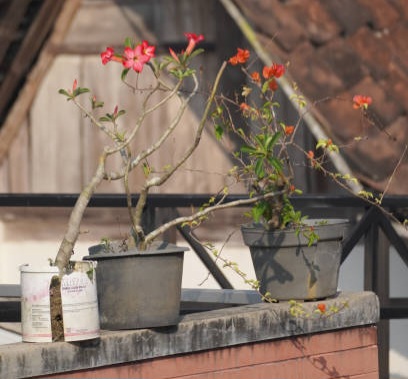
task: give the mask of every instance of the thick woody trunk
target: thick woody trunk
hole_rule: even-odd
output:
[[[81,192],[71,213],[68,225],[68,227],[61,244],[55,260],[55,264],[59,269],[61,274],[68,265],[73,252],[74,246],[78,238],[80,231],[80,227],[84,213],[92,196],[104,177],[104,171],[106,158],[106,154],[104,154],[100,157],[98,166],[94,175],[90,182]]]

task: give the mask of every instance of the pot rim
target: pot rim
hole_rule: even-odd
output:
[[[323,228],[327,226],[342,225],[346,226],[350,225],[350,221],[348,219],[336,218],[316,218],[312,219],[307,219],[304,221],[305,227],[312,226],[315,228]],[[291,233],[296,229],[291,227],[287,227],[283,229],[269,229],[271,230],[266,229],[262,223],[258,222],[252,222],[246,223],[241,225],[241,230],[261,230],[265,232],[278,233]]]
[[[121,258],[126,257],[138,256],[145,257],[158,255],[173,254],[182,253],[190,249],[187,247],[180,246],[166,242],[160,241],[161,242],[154,243],[150,249],[143,251],[137,250],[136,248],[132,248],[126,251],[106,251],[106,244],[99,244],[88,247],[89,255],[82,258],[85,260]]]

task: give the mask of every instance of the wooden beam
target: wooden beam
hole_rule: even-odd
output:
[[[24,38],[18,51],[12,61],[0,88],[0,115],[6,110],[15,92],[38,54],[41,47],[53,25],[61,9],[62,4],[61,0],[46,0],[43,4]]]
[[[71,22],[75,15],[81,3],[81,0],[66,0],[61,2],[63,3],[63,7],[54,25],[53,31],[42,51],[36,64],[29,75],[17,99],[13,105],[0,131],[0,165],[8,152],[9,147],[18,133],[21,125],[25,119],[37,91],[55,56],[56,46],[60,45],[69,29]],[[51,4],[56,0],[50,0]],[[35,39],[35,35],[31,36]]]

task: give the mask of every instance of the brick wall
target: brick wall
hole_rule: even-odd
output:
[[[58,374],[52,375],[47,378],[133,378],[154,379],[165,378],[224,379],[330,379],[338,378],[357,379],[378,379],[377,328],[372,326],[363,326],[329,332],[320,333],[247,344],[193,353],[151,359],[119,365],[79,371],[74,373]]]

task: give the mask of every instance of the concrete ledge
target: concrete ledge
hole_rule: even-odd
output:
[[[370,292],[360,292],[358,293],[341,293],[335,298],[323,301],[328,309],[333,305],[338,306],[347,303],[339,312],[327,317],[315,314],[308,318],[294,317],[289,313],[289,303],[269,304],[261,303],[193,314],[183,316],[179,325],[172,327],[125,331],[103,331],[100,339],[78,343],[59,343],[35,344],[21,343],[0,346],[0,379],[32,377],[90,368],[107,366],[153,358],[231,346],[260,341],[270,340],[293,336],[374,324],[379,321],[379,304],[376,295]],[[312,313],[317,304],[313,302],[303,303],[304,310]]]

